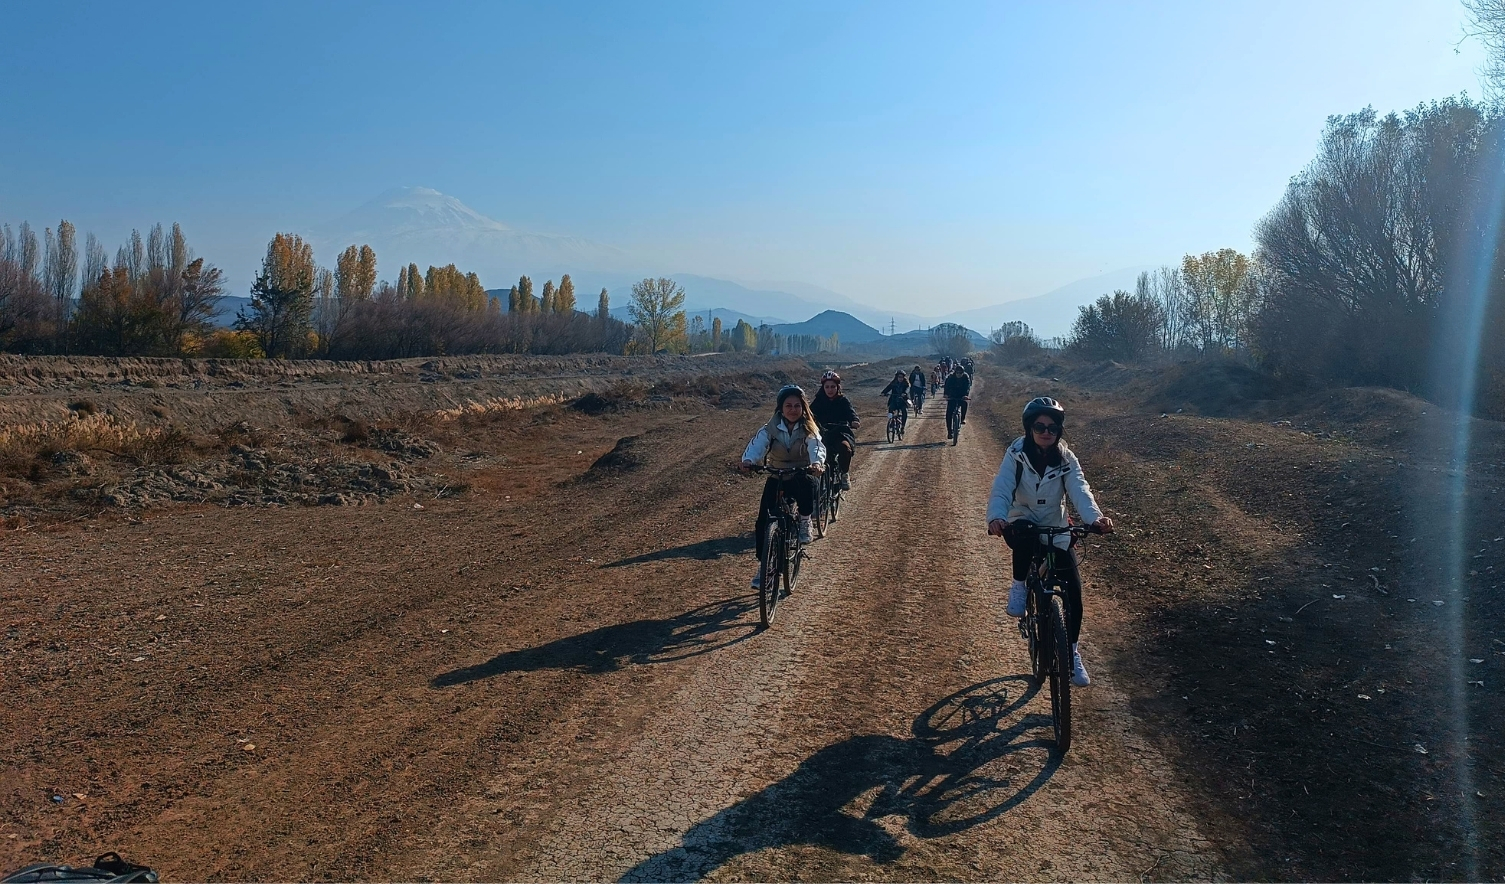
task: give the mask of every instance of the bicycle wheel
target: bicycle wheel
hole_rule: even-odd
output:
[[[829,507],[832,484],[832,472],[829,468],[822,476],[815,495],[814,508],[812,515],[812,526],[816,537],[821,539],[825,536],[829,515]]]
[[[791,543],[785,561],[785,575],[784,584],[785,588],[784,595],[790,594],[797,584],[802,564],[806,556],[803,544],[796,541]]]
[[[830,501],[830,508],[829,521],[833,523],[838,520],[839,514],[845,493],[838,487],[834,487]]]
[[[1025,615],[1020,622],[1020,629],[1026,639],[1031,667],[1031,676],[1037,688],[1042,684],[1046,675],[1046,662],[1049,637],[1041,628],[1043,618],[1039,609],[1037,592],[1038,584],[1031,580],[1028,590]]]
[[[782,528],[778,521],[774,521],[769,527],[761,570],[759,602],[760,625],[767,629],[773,622],[780,593],[779,585],[782,575],[782,567],[784,538]]]
[[[1050,665],[1050,684],[1053,728],[1058,753],[1063,755],[1068,751],[1071,741],[1071,688],[1072,656],[1062,598],[1053,594],[1049,599],[1047,627],[1051,632]]]
[[[891,443],[896,440],[897,426],[897,420],[893,418],[890,418],[887,425],[886,436],[887,442]]]

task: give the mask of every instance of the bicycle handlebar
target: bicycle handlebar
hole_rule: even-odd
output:
[[[787,468],[770,468],[763,465],[754,464],[748,467],[751,472],[758,473],[766,473],[779,478],[785,478],[800,473],[812,473],[815,465],[803,467]]]
[[[1083,538],[1090,534],[1096,534],[1100,535],[1104,533],[1094,525],[1045,526],[1023,520],[1006,524],[1014,531],[1028,532],[1050,536],[1060,536],[1069,535],[1076,538]]]

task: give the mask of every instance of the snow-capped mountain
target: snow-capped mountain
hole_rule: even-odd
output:
[[[335,255],[349,245],[369,244],[376,251],[380,276],[395,278],[396,268],[413,262],[422,267],[454,263],[466,272],[477,272],[485,285],[501,286],[525,273],[540,278],[567,273],[629,270],[635,263],[624,250],[575,237],[535,233],[514,228],[475,211],[455,198],[423,186],[393,189],[312,232],[310,238],[322,263],[332,264]]]

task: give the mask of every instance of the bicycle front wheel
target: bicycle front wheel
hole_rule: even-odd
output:
[[[1064,755],[1069,749],[1072,737],[1071,722],[1071,689],[1072,657],[1063,604],[1060,596],[1052,595],[1049,599],[1049,616],[1047,625],[1051,634],[1050,685],[1053,729],[1058,753]]]
[[[812,526],[816,537],[821,538],[825,536],[827,526],[830,515],[830,506],[831,490],[833,486],[832,472],[829,468],[822,476],[815,497],[815,504],[812,516]]]
[[[759,594],[759,603],[760,625],[767,629],[773,622],[780,593],[780,582],[782,575],[783,548],[785,540],[781,525],[776,521],[770,525],[766,541],[764,558],[761,567],[761,576]]]
[[[1048,645],[1050,640],[1048,631],[1041,628],[1045,620],[1037,602],[1037,587],[1032,584],[1028,589],[1026,613],[1020,625],[1027,643],[1033,681],[1036,687],[1042,685],[1047,674]]]

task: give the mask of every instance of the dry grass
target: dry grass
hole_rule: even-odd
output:
[[[14,465],[50,458],[57,453],[68,450],[124,456],[141,464],[178,463],[193,447],[192,440],[178,428],[143,428],[131,421],[122,421],[113,416],[80,409],[61,421],[47,421],[0,427],[0,461]]]

